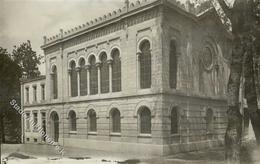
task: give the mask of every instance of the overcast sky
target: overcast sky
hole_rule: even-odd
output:
[[[43,36],[45,35],[49,37],[57,34],[61,28],[65,30],[75,27],[93,19],[108,13],[123,6],[125,0],[0,0],[0,44],[3,48],[7,48],[10,53],[14,45],[18,45],[23,42],[26,42],[26,40],[30,40],[32,44],[33,49],[40,54],[44,54],[40,48],[43,42]],[[44,74],[44,67],[41,67],[41,70]],[[184,2],[187,0],[179,0]]]

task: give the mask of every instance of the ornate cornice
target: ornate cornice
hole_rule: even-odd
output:
[[[57,44],[64,43],[64,48],[70,47],[81,43],[90,40],[121,30],[125,28],[125,26],[131,26],[142,22],[158,16],[158,11],[154,12],[154,10],[149,10],[162,4],[168,5],[169,4],[176,6],[180,10],[187,13],[185,5],[176,0],[170,0],[172,1],[164,0],[143,0],[141,1],[137,0],[136,3],[129,3],[126,7],[126,5],[122,8],[102,16],[91,21],[74,28],[67,31],[60,30],[60,33],[52,37],[46,38],[48,37],[44,36],[44,44],[41,48],[45,50],[46,55],[53,52],[58,51]]]

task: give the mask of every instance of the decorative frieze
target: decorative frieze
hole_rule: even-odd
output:
[[[120,21],[95,30],[91,32],[83,34],[77,37],[71,39],[67,41],[64,41],[63,46],[64,49],[92,40],[121,30],[124,30],[125,26],[125,20],[120,20]],[[149,10],[132,16],[128,18],[125,19],[127,19],[126,21],[128,26],[132,26],[143,22],[154,18],[158,16],[158,9],[152,9],[154,10]],[[51,53],[59,50],[59,44],[52,46],[45,49],[45,54],[49,54]]]

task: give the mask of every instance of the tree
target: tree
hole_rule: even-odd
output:
[[[18,64],[21,68],[23,73],[25,73],[26,74],[28,78],[33,78],[39,75],[38,66],[41,62],[42,57],[36,54],[36,52],[32,50],[31,43],[29,40],[26,42],[21,44],[17,47],[18,46],[14,46],[14,49],[12,53],[12,58],[14,62]]]
[[[19,123],[19,117],[20,118],[14,110],[9,110],[10,108],[9,102],[11,99],[19,97],[20,85],[19,79],[21,76],[21,70],[19,66],[10,58],[10,54],[7,51],[7,50],[0,47],[0,125],[1,141],[5,142],[6,134],[7,130],[11,133],[10,136],[14,136],[14,140],[19,135],[15,134],[13,134],[20,130]],[[5,124],[5,122],[10,120],[14,120],[8,124]],[[6,129],[8,128],[9,130]]]
[[[228,116],[228,123],[225,137],[226,157],[229,163],[239,163],[240,152],[242,136],[242,120],[243,118],[240,112],[239,94],[241,78],[245,80],[244,87],[245,97],[247,101],[250,119],[252,124],[258,146],[260,143],[260,119],[259,106],[258,106],[260,98],[260,0],[235,0],[232,8],[223,0],[217,0],[224,13],[224,17],[221,16],[222,20],[230,20],[233,37],[232,46],[232,52],[230,64],[230,77],[228,83],[228,108],[227,112]],[[201,3],[206,0],[196,0],[197,3]]]

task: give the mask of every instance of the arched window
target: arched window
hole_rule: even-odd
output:
[[[58,97],[58,85],[57,82],[58,84],[57,74],[57,70],[56,66],[53,66],[52,71],[52,87],[53,99],[57,99]]]
[[[103,52],[100,57],[101,63],[100,73],[101,75],[101,93],[108,93],[109,91],[109,66],[107,62],[107,54],[104,52]]]
[[[206,119],[205,117],[206,121],[206,132],[209,133],[213,131],[214,127],[213,128],[214,122],[213,121],[214,117],[213,119],[213,113],[212,109],[207,109],[206,112]]]
[[[98,70],[96,64],[96,60],[94,56],[90,57],[90,94],[93,95],[97,94],[98,92]]]
[[[71,61],[70,63],[70,67],[71,71],[70,76],[71,92],[71,97],[75,97],[78,96],[78,78],[76,69],[76,65],[75,61]]]
[[[70,111],[69,114],[69,130],[72,131],[77,131],[77,122],[76,113],[74,111]]]
[[[83,96],[87,95],[88,93],[88,85],[87,80],[88,82],[87,77],[88,79],[87,75],[87,71],[85,63],[85,60],[82,58],[79,63],[80,67],[80,95]]]
[[[171,111],[171,134],[177,134],[179,130],[179,115],[178,110],[175,106]]]
[[[150,108],[145,107],[141,107],[141,109],[139,109],[139,118],[140,126],[139,124],[140,129],[140,133],[143,134],[151,134],[151,113],[149,109]]]
[[[114,49],[112,52],[112,57],[113,61],[112,66],[112,92],[120,92],[121,90],[121,64],[120,53],[118,49]]]
[[[150,42],[146,40],[142,42],[140,46],[141,55],[140,56],[140,87],[143,89],[147,88],[151,88],[151,59]]]
[[[97,121],[95,120],[97,120],[96,116],[96,112],[92,109],[88,112],[88,118],[89,122],[88,120],[89,127],[89,131],[92,132],[96,132],[97,130]]]
[[[177,68],[178,64],[177,59],[176,44],[175,40],[171,40],[170,45],[169,63],[169,80],[170,88],[172,88],[176,89],[177,85]]]
[[[115,108],[116,109],[112,109],[111,114],[111,116],[110,116],[112,120],[111,119],[112,127],[112,132],[116,133],[120,133],[121,131],[121,117],[120,112],[119,110]]]

